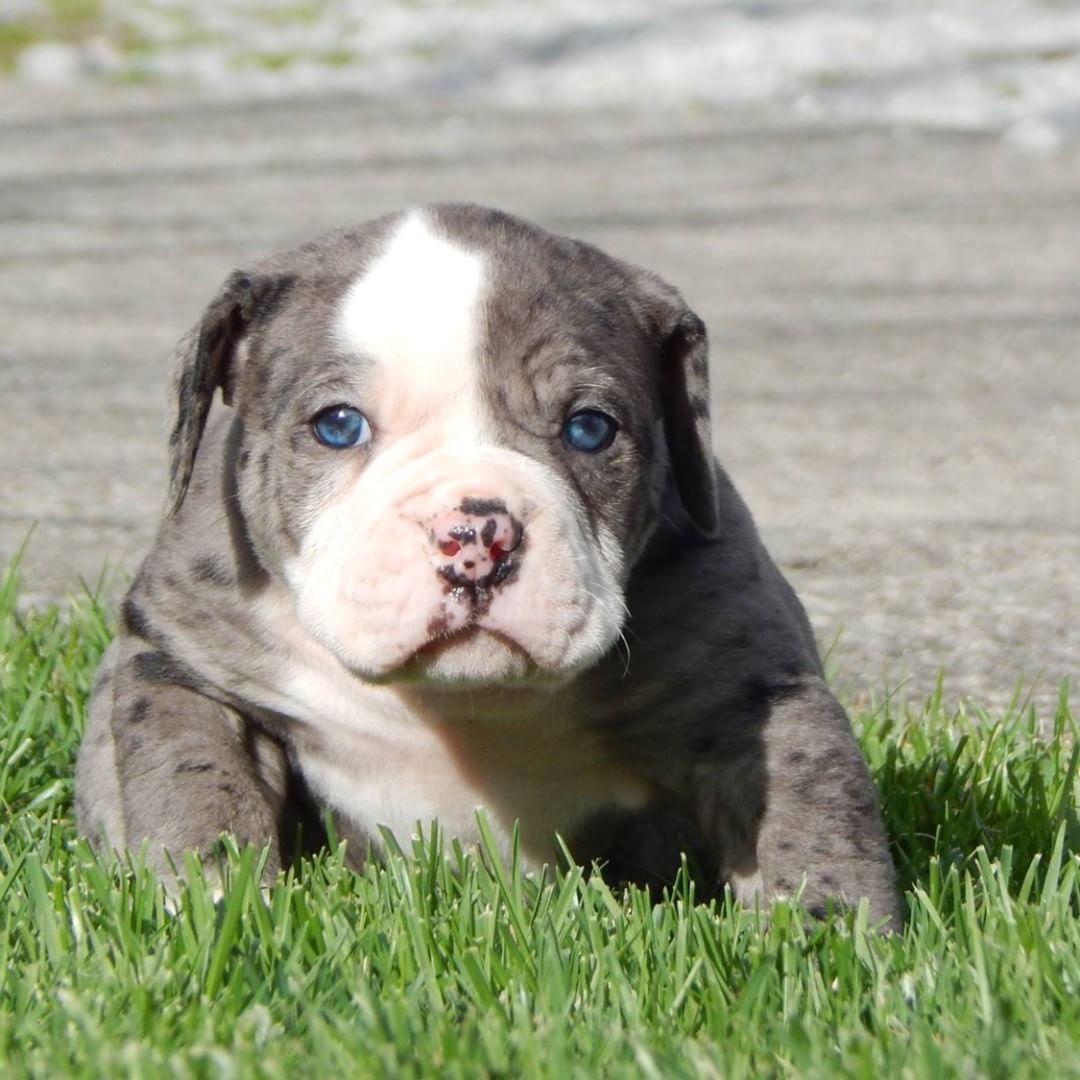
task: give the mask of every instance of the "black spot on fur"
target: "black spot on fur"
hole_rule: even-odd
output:
[[[212,762],[185,761],[178,764],[174,769],[174,773],[178,774],[185,773],[201,773],[215,770],[218,767]]]
[[[786,764],[794,766],[801,764],[806,761],[807,755],[804,751],[796,750],[789,753],[786,758]]]
[[[121,610],[122,624],[126,632],[145,641],[153,642],[158,636],[142,608],[132,597],[128,596],[123,602]]]
[[[200,686],[200,681],[192,670],[174,658],[159,650],[139,652],[133,660],[136,677],[143,681],[156,684],[174,684],[196,689]]]
[[[692,753],[697,754],[707,754],[712,752],[716,749],[717,741],[717,737],[709,735],[692,738],[689,743],[689,748]]]
[[[233,584],[234,580],[227,568],[218,558],[212,555],[203,555],[193,560],[190,565],[191,572],[196,581],[221,588],[227,587]]]
[[[489,518],[481,530],[481,541],[485,547],[490,547],[494,539],[495,533],[497,528],[497,524],[494,518]]]
[[[149,698],[143,696],[138,698],[134,704],[128,717],[128,721],[132,724],[138,724],[143,722],[149,714],[151,709],[151,703]]]
[[[251,453],[249,449],[245,449],[240,454],[238,458],[237,465],[239,471],[243,471],[248,465],[250,461]]]

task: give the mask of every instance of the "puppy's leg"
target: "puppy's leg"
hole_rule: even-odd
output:
[[[150,863],[168,879],[167,851],[179,868],[182,853],[191,848],[205,858],[221,832],[231,832],[240,843],[271,844],[266,872],[270,876],[281,864],[283,841],[287,847],[293,838],[282,834],[288,828],[290,768],[284,748],[232,709],[182,685],[144,677],[118,641],[105,660],[91,704],[87,728],[76,771],[76,808],[80,830],[100,846],[136,850],[146,841]]]
[[[767,901],[793,893],[803,884],[802,901],[812,913],[823,914],[829,897],[851,906],[868,897],[872,920],[888,920],[889,928],[900,928],[901,919],[892,866],[873,783],[844,711],[821,680],[815,678],[774,696],[751,748],[735,760],[698,777],[699,818],[716,849],[721,872],[740,898],[750,901],[759,896]]]

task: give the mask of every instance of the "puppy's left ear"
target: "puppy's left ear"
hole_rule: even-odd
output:
[[[706,328],[698,316],[686,308],[664,343],[661,361],[661,391],[666,439],[676,486],[687,512],[700,531],[708,536],[715,536],[719,528],[718,496],[711,436],[708,365],[708,345]]]
[[[638,270],[638,283],[648,300],[649,317],[646,323],[659,339],[659,385],[665,435],[674,482],[682,503],[695,526],[706,536],[715,536],[719,528],[718,493],[711,434],[707,332],[704,323],[688,306],[677,291],[654,275]]]

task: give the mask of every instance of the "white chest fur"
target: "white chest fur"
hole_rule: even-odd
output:
[[[569,695],[538,697],[501,689],[449,692],[441,699],[397,687],[372,685],[350,675],[330,651],[306,634],[296,622],[291,598],[284,589],[271,588],[256,611],[283,647],[258,698],[260,704],[294,720],[292,739],[296,761],[313,792],[377,843],[385,827],[406,851],[418,828],[437,820],[443,835],[471,845],[479,841],[476,813],[482,809],[504,854],[509,853],[514,823],[519,822],[520,854],[528,867],[554,861],[557,833],[568,839],[578,825],[602,810],[639,808],[649,800],[650,786],[616,762],[599,738],[582,730]]]
[[[378,844],[382,829],[388,829],[406,851],[419,826],[426,834],[437,819],[443,835],[473,846],[480,840],[476,813],[482,810],[504,857],[509,854],[514,823],[519,822],[519,851],[524,865],[534,868],[554,861],[557,833],[569,838],[576,826],[603,809],[642,807],[649,795],[647,785],[610,761],[595,738],[564,730],[555,733],[541,724],[530,727],[528,719],[510,718],[498,721],[440,720],[416,715],[384,691],[373,688],[359,723],[349,729],[315,730],[297,740],[298,762],[312,790]]]

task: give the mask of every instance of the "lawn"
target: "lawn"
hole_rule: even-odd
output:
[[[226,862],[227,888],[218,904],[197,879],[171,914],[155,881],[140,868],[99,862],[76,836],[72,814],[72,764],[93,669],[110,633],[110,621],[89,597],[66,612],[16,613],[13,573],[0,586],[0,977],[0,1075],[103,1076],[802,1076],[1080,1076],[1080,827],[1076,819],[1077,744],[1064,690],[1049,739],[1038,739],[1035,718],[1018,707],[1005,716],[950,715],[938,700],[902,712],[886,701],[854,718],[881,791],[910,918],[902,936],[878,937],[859,911],[830,924],[807,924],[795,906],[778,905],[768,922],[729,903],[698,904],[687,884],[662,897],[612,891],[578,871],[532,878],[433,838],[359,876],[347,871],[334,850],[283,878],[264,894],[258,887],[259,851],[232,852]]]

